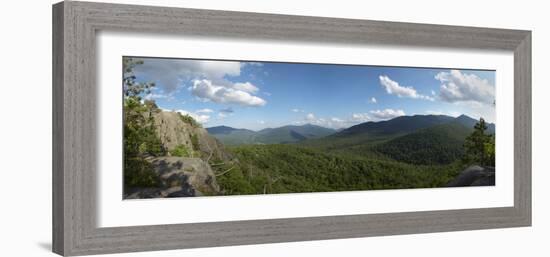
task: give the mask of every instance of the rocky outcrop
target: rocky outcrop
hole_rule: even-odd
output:
[[[157,133],[165,149],[170,151],[181,145],[185,146],[188,149],[192,149],[199,153],[199,158],[206,159],[230,160],[231,156],[226,152],[223,145],[215,138],[208,134],[208,132],[203,128],[184,121],[179,113],[163,111],[153,114],[154,122]]]
[[[462,171],[456,178],[449,182],[446,186],[449,187],[475,186],[495,186],[495,171],[494,167],[482,167],[475,165],[473,165]]]
[[[220,194],[220,188],[216,181],[216,176],[210,164],[214,163],[218,164],[230,162],[232,158],[220,142],[194,121],[177,113],[158,110],[149,114],[153,116],[155,130],[168,156],[152,156],[144,157],[145,161],[149,162],[153,171],[160,182],[160,186],[153,188],[125,188],[125,199],[176,197],[210,195]]]
[[[157,188],[130,188],[125,194],[126,199],[156,198],[163,197],[177,197],[190,196],[215,195],[220,192],[220,188],[216,181],[216,177],[209,164],[199,158],[173,157],[150,157],[145,159],[152,164],[154,171],[160,179],[161,185]]]

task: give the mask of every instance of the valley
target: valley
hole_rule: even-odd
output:
[[[218,127],[206,129],[216,138],[235,143],[227,148],[239,162],[232,172],[218,179],[220,184],[229,190],[226,194],[251,194],[274,193],[338,191],[406,188],[444,187],[472,163],[462,162],[465,154],[464,145],[466,137],[474,131],[473,127],[477,121],[464,115],[456,118],[447,116],[425,115],[399,117],[388,121],[363,123],[322,137],[293,136],[300,133],[313,136],[313,131],[322,131],[316,126],[310,124],[299,127],[295,126],[269,129],[268,131],[279,131],[280,143],[269,144],[259,141],[249,141],[236,144],[237,140],[231,141],[231,137],[239,135],[240,130],[226,127],[223,134]],[[488,124],[490,133],[494,133],[494,124]],[[288,142],[288,138],[302,139]],[[250,130],[249,134],[257,133]]]

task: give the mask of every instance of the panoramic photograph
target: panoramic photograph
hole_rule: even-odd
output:
[[[122,61],[123,119],[123,199],[270,194],[480,186],[495,186],[495,141],[496,133],[495,70],[300,63],[213,60],[124,56]]]

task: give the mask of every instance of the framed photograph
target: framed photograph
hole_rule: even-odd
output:
[[[53,5],[53,251],[64,256],[374,236],[527,226],[531,226],[531,31],[311,17],[67,1]]]

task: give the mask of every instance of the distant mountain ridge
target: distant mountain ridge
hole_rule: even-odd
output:
[[[227,126],[225,126],[221,125],[223,126],[219,126],[208,128],[207,127],[207,131],[211,134],[229,134],[236,131],[245,132],[249,132],[253,133],[254,131],[246,129],[239,129]]]
[[[374,135],[394,134],[401,133],[409,133],[424,128],[453,121],[456,118],[444,115],[415,115],[411,116],[400,116],[390,120],[375,122],[371,121],[352,126],[332,136],[339,137],[347,137],[366,133]]]
[[[428,128],[433,126],[452,122],[456,122],[463,125],[463,126],[472,128],[479,121],[463,114],[455,118],[450,116],[442,115],[423,115],[401,116],[390,120],[375,122],[371,121],[352,126],[331,136],[334,137],[345,137],[356,136],[360,134],[368,134],[372,136],[380,136],[396,134],[407,134],[421,129]],[[491,123],[486,123],[488,127],[488,132],[492,134],[495,133],[495,124]]]
[[[460,158],[464,155],[464,149],[463,145],[467,136],[473,132],[473,127],[466,126],[456,120],[451,122],[437,125],[419,130],[390,140],[375,146],[374,150],[399,161],[419,165],[444,164],[448,164]]]
[[[363,144],[366,142],[385,140],[402,136],[424,129],[440,125],[452,123],[459,124],[467,128],[473,128],[478,121],[466,115],[461,115],[457,117],[453,117],[444,115],[413,115],[411,116],[401,116],[388,120],[375,122],[371,121],[359,124],[343,129],[336,130],[315,125],[310,124],[300,125],[290,125],[274,128],[268,128],[257,131],[226,126],[219,126],[207,128],[208,133],[220,140],[223,144],[232,145],[255,144],[303,143],[310,146],[329,145],[334,148]],[[491,123],[487,123],[488,128],[487,133],[495,134],[495,124]]]
[[[474,119],[464,114],[457,117],[456,117],[454,121],[459,123],[467,127],[473,128],[475,125],[479,120]],[[491,134],[494,134],[496,129],[496,127],[494,123],[488,123],[487,121],[487,132]]]
[[[462,141],[466,132],[470,134],[478,120],[465,115],[454,117],[443,115],[413,115],[411,116],[401,116],[390,120],[375,122],[371,121],[355,125],[323,138],[305,140],[300,142],[301,145],[343,154],[351,154],[360,156],[375,155],[379,158],[379,154],[399,160],[411,163],[447,163],[461,154],[462,144],[451,132],[459,134]],[[495,124],[487,123],[487,133],[495,134]],[[445,152],[449,149],[449,154],[424,150],[430,147]],[[410,146],[412,142],[416,144],[417,148],[400,147],[405,145]],[[426,160],[418,162],[417,159],[425,157]],[[442,125],[455,124],[447,126]]]
[[[319,138],[327,136],[336,132],[336,131],[332,129],[310,124],[300,125],[290,125],[274,128],[268,128],[258,131],[254,131],[246,129],[239,129],[226,126],[220,126],[207,128],[207,131],[213,136],[217,138],[225,144],[230,145],[255,144],[266,144],[293,143],[308,139]]]

